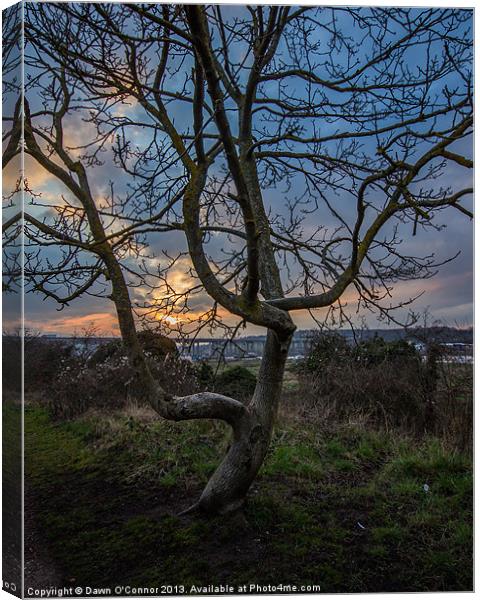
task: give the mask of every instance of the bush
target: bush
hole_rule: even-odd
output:
[[[214,371],[211,365],[204,361],[202,361],[195,366],[195,372],[198,383],[202,390],[210,390],[214,387],[215,375]]]
[[[469,452],[472,448],[473,430],[473,365],[452,362],[435,341],[428,344],[426,357],[423,361],[416,348],[404,340],[388,342],[378,337],[349,346],[343,338],[336,334],[323,334],[314,340],[309,354],[301,366],[299,376],[300,385],[299,396],[302,400],[302,411],[305,416],[333,423],[360,419],[376,426],[401,428],[407,433],[438,436],[452,449]]]
[[[355,360],[361,364],[368,367],[381,364],[390,363],[394,363],[397,365],[400,363],[407,363],[413,365],[421,361],[421,357],[414,345],[410,344],[405,340],[399,340],[387,342],[381,337],[376,336],[373,338],[359,343],[352,348],[351,353]]]
[[[335,333],[323,334],[316,337],[312,343],[308,354],[302,366],[304,370],[311,372],[315,372],[325,366],[331,365],[332,363],[343,364],[351,359],[352,353],[351,348],[343,336]]]
[[[162,360],[168,355],[178,356],[178,351],[175,342],[167,337],[152,331],[145,330],[138,333],[138,339],[144,351],[148,356],[158,360]],[[124,356],[124,352],[121,340],[115,340],[101,345],[96,349],[88,360],[88,364],[92,367],[118,357]]]
[[[388,342],[378,337],[350,346],[343,337],[337,334],[323,334],[313,341],[310,352],[303,365],[300,376],[301,393],[306,411],[333,414],[338,420],[361,414],[368,417],[371,421],[389,426],[409,425],[424,423],[424,405],[422,395],[421,357],[413,346],[404,341]]]
[[[93,366],[85,364],[79,366],[74,372],[69,364],[60,369],[48,403],[55,417],[65,419],[73,418],[90,409],[117,410],[129,405],[148,405],[144,399],[144,393],[124,353],[120,352]],[[171,354],[167,354],[163,359],[146,357],[153,376],[168,393],[174,395],[186,395],[200,390],[193,365],[189,362]]]
[[[5,392],[14,392],[15,397],[21,393],[21,371],[22,349],[21,338],[19,334],[4,335],[2,337],[2,385],[5,401]]]
[[[461,451],[470,452],[473,447],[473,425],[474,421],[473,406],[473,364],[457,364],[449,362],[441,362],[438,366],[439,381],[434,394],[434,410],[431,431],[442,438],[449,446]]]
[[[74,371],[80,361],[76,355],[73,341],[70,343],[53,339],[48,339],[26,335],[24,341],[24,346],[25,376],[24,382],[26,392],[33,393],[53,387],[56,381],[59,369],[69,367]]]
[[[144,394],[129,363],[126,353],[120,340],[101,345],[91,354],[78,352],[73,344],[67,344],[40,338],[29,338],[25,344],[25,372],[26,392],[34,393],[51,411],[55,418],[70,419],[78,416],[90,409],[113,410],[120,409],[132,403],[142,406]],[[180,358],[173,340],[147,332],[141,332],[139,336],[150,368],[154,377],[167,392],[174,395],[186,395],[200,390],[194,366],[190,362]]]
[[[250,400],[254,392],[256,384],[256,376],[247,368],[240,366],[235,366],[224,370],[221,374],[217,376],[215,383],[215,391],[224,395],[232,397],[245,403]]]

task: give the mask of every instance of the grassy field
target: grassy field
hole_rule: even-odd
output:
[[[359,426],[345,425],[327,433],[308,423],[285,419],[277,427],[269,457],[250,494],[244,515],[231,519],[178,516],[198,495],[229,443],[225,427],[209,422],[175,424],[154,419],[145,411],[128,411],[111,416],[91,415],[71,422],[53,423],[45,411],[34,406],[26,409],[26,473],[37,527],[56,566],[62,583],[96,587],[120,585],[144,586],[183,585],[188,593],[191,585],[227,584],[320,585],[322,592],[472,590],[472,466],[469,458],[443,449],[435,439],[418,442],[390,434],[368,431]]]

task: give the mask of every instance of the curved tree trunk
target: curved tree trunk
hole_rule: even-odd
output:
[[[240,507],[266,456],[279,403],[285,364],[291,336],[295,328],[288,312],[271,306],[268,302],[260,302],[256,296],[260,277],[263,297],[267,300],[284,296],[271,242],[268,223],[261,202],[261,192],[254,167],[245,161],[246,182],[241,182],[246,196],[250,197],[254,211],[250,210],[246,216],[255,226],[255,233],[250,241],[254,247],[248,250],[261,267],[258,274],[256,265],[249,274],[252,284],[243,296],[237,297],[220,285],[211,271],[202,247],[202,232],[199,221],[200,207],[199,200],[205,184],[206,165],[193,169],[190,183],[184,195],[184,207],[187,238],[191,257],[197,272],[208,293],[231,312],[251,322],[268,327],[268,335],[254,396],[247,407],[237,400],[218,394],[206,392],[183,397],[173,397],[166,393],[153,377],[138,339],[128,286],[121,266],[108,240],[90,188],[85,167],[79,162],[75,162],[60,148],[62,159],[69,171],[62,168],[45,155],[37,142],[31,126],[29,108],[26,102],[25,140],[30,153],[45,168],[60,179],[80,201],[85,211],[95,244],[95,254],[102,259],[112,287],[111,298],[115,305],[122,338],[130,363],[142,384],[147,400],[159,415],[168,420],[215,419],[226,421],[233,429],[232,444],[227,454],[213,475],[195,506],[209,513],[227,513]],[[239,169],[238,160],[232,160],[234,168]]]
[[[248,491],[266,457],[270,442],[281,393],[285,364],[291,337],[289,336],[282,340],[275,331],[269,330],[254,395],[246,413],[233,427],[233,439],[229,451],[207,484],[197,505],[200,509],[210,513],[226,513],[241,507]]]
[[[220,395],[206,392],[183,397],[169,397],[153,379],[139,344],[127,286],[120,266],[107,255],[106,259],[112,284],[113,294],[123,340],[129,355],[130,362],[144,384],[150,404],[164,418],[175,421],[206,418],[224,420],[232,427],[232,440],[229,450],[207,484],[198,502],[189,510],[198,509],[208,513],[222,514],[233,511],[242,506],[248,491],[262,464],[268,451],[281,393],[285,364],[292,333],[282,335],[269,329],[253,399],[246,408],[240,401]]]

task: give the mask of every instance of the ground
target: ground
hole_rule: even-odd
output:
[[[435,439],[416,441],[395,434],[370,431],[356,423],[346,424],[328,432],[303,420],[282,417],[276,429],[270,454],[249,496],[244,513],[231,518],[207,518],[177,515],[194,501],[228,445],[228,432],[221,424],[206,422],[175,424],[155,419],[148,411],[133,409],[112,415],[91,414],[71,422],[53,423],[45,410],[31,405],[25,412],[26,468],[31,516],[26,519],[43,536],[49,564],[40,561],[39,570],[55,566],[54,583],[95,587],[183,585],[188,593],[190,586],[259,584],[320,585],[323,592],[472,590],[472,482],[470,458],[443,448]],[[32,583],[46,577],[30,572]]]

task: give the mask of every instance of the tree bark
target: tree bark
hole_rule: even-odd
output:
[[[129,360],[141,379],[150,404],[164,418],[175,421],[207,418],[223,420],[232,427],[232,438],[229,450],[207,484],[198,502],[189,510],[196,509],[211,514],[225,514],[239,509],[244,503],[249,489],[266,457],[268,450],[280,400],[285,364],[291,339],[292,332],[282,335],[270,329],[267,334],[267,338],[254,395],[247,408],[238,401],[218,394],[200,393],[184,397],[168,397],[152,378],[139,344],[132,313],[128,289],[121,268],[115,260],[106,258],[113,290],[112,297],[116,307],[123,340],[129,355]]]
[[[247,408],[246,414],[233,425],[233,437],[231,445],[225,457],[207,484],[198,503],[193,507],[209,513],[223,514],[237,510],[243,505],[248,491],[266,457],[268,450],[277,413],[281,392],[286,359],[292,334],[286,335],[283,339],[275,332],[269,329],[257,383],[253,398]]]
[[[169,396],[153,377],[138,339],[129,290],[122,268],[108,240],[90,189],[85,168],[80,162],[74,162],[57,142],[56,149],[66,168],[62,167],[46,156],[37,142],[31,124],[27,102],[25,134],[28,151],[50,172],[64,182],[84,207],[94,241],[92,251],[103,260],[112,288],[111,297],[116,309],[121,335],[130,363],[138,377],[145,399],[161,417],[169,420],[214,419],[226,421],[232,427],[232,441],[228,452],[208,483],[195,507],[209,513],[227,513],[242,507],[247,493],[263,462],[267,453],[278,408],[286,359],[291,337],[295,327],[288,312],[259,301],[257,297],[236,296],[221,286],[212,272],[202,248],[203,242],[199,219],[199,199],[205,184],[205,167],[195,167],[184,195],[185,228],[191,257],[197,272],[208,293],[227,309],[251,322],[268,327],[267,339],[254,396],[248,406],[232,398],[207,392],[181,397]],[[254,165],[243,166],[247,174],[245,196],[249,196],[256,213],[251,215],[261,257],[255,252],[256,260],[261,263],[260,276],[263,297],[268,299],[282,297],[283,293],[280,277],[269,235],[268,221],[264,212],[258,180]]]

